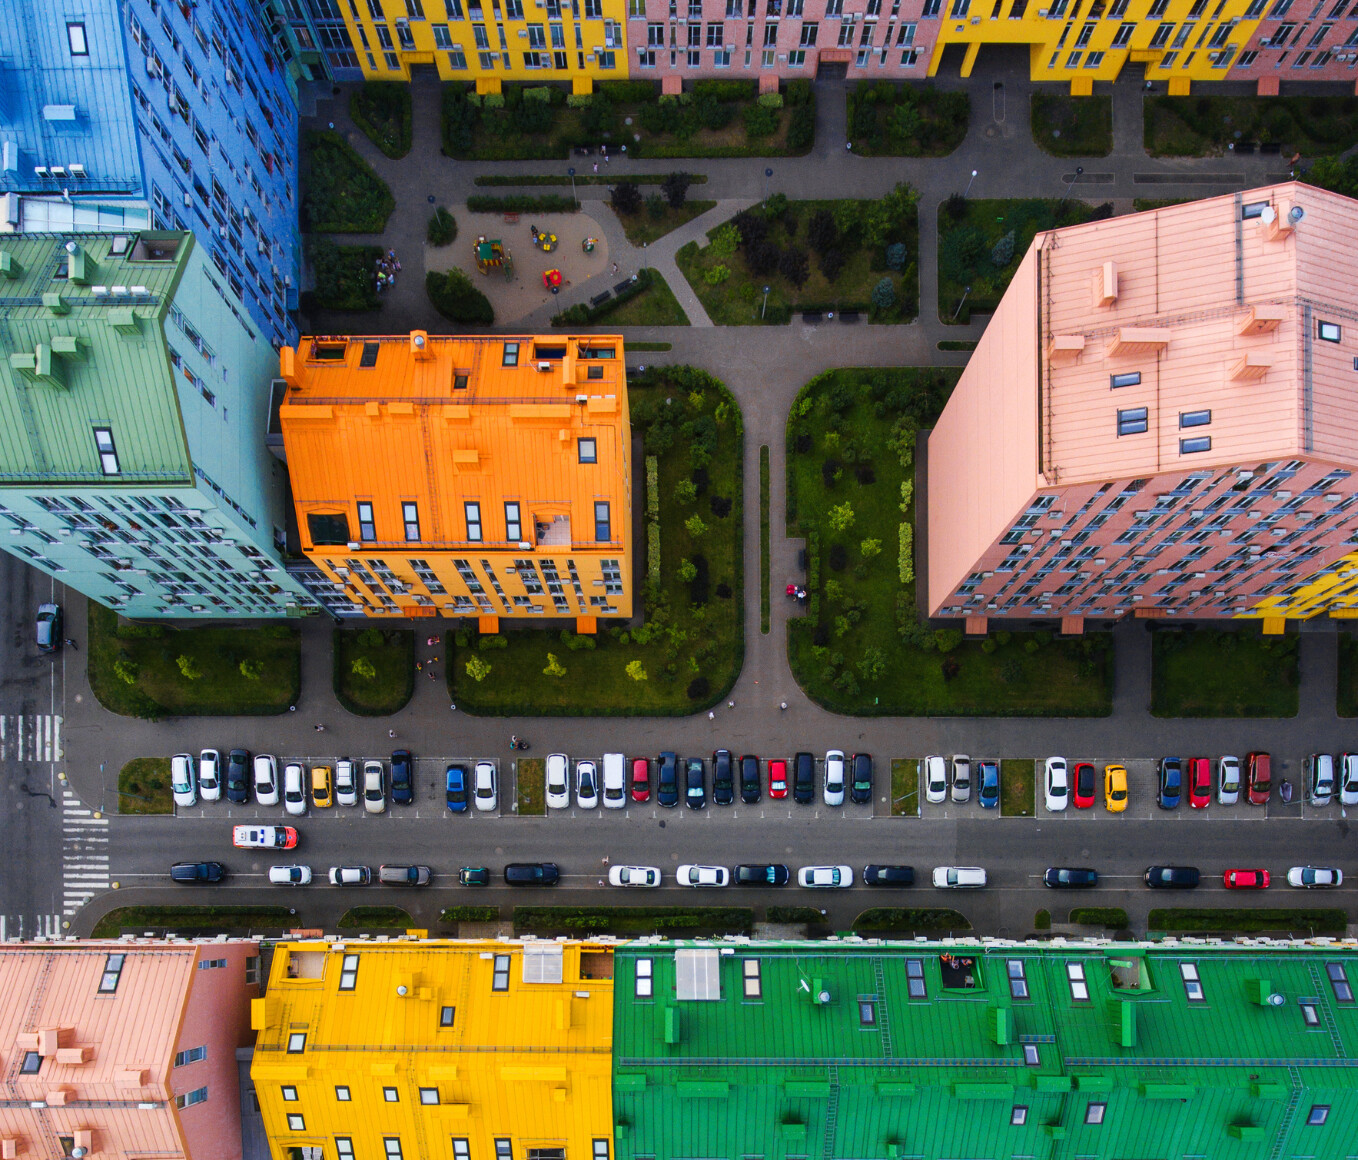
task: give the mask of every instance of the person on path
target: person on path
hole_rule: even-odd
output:
[[[708,716],[710,721],[715,719],[715,715],[714,711],[709,711]]]
[[[395,729],[389,729],[388,736],[393,739],[397,736]]]
[[[780,710],[786,711],[788,707],[788,703],[785,701],[780,702]]]
[[[598,162],[593,162],[593,171],[596,175],[598,172]]]
[[[325,725],[319,723],[314,726],[314,731],[321,732],[325,731]]]
[[[77,642],[72,638],[65,638],[63,643],[68,646],[74,649],[78,649]]]

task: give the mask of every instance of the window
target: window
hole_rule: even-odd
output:
[[[1210,437],[1194,437],[1180,440],[1180,454],[1187,454],[1211,451],[1212,441]]]
[[[467,1138],[459,1138],[453,1137],[452,1141],[454,1160],[470,1160],[469,1143]]]
[[[906,964],[907,986],[909,997],[913,999],[921,999],[926,997],[926,989],[923,971],[923,961],[919,959],[907,959]]]
[[[174,1058],[174,1067],[178,1067],[206,1059],[206,1046],[199,1046],[177,1052]],[[284,1099],[289,1099],[287,1093],[290,1089],[294,1093],[290,1098],[296,1100],[296,1089],[284,1088]]]
[[[1160,23],[1150,40],[1149,48],[1161,48],[1167,43],[1173,31],[1175,26],[1173,22]],[[1151,15],[1158,15],[1153,10]]]
[[[43,1057],[36,1051],[26,1051],[21,1065],[20,1074],[25,1075],[34,1075],[39,1073],[43,1062]]]
[[[803,48],[815,46],[817,41],[818,25],[816,22],[804,22],[801,29],[800,40],[800,44]]]
[[[288,1035],[287,1048],[287,1053],[301,1053],[305,1051],[306,1036],[306,1032],[293,1032]]]
[[[506,529],[506,538],[510,541],[521,541],[521,530],[520,506],[518,502],[504,502]]]
[[[512,1143],[510,1139],[506,1138],[495,1138],[495,1150],[496,1160],[512,1160]]]
[[[1141,372],[1125,372],[1127,373],[1114,374],[1110,375],[1110,389],[1114,389],[1141,384]]]
[[[336,1085],[334,1090],[337,1102],[351,1102],[351,1091],[349,1085]]]
[[[383,1092],[384,1102],[396,1103],[400,1102],[398,1088],[391,1086],[383,1086]]]
[[[493,970],[492,991],[509,991],[510,956],[506,954],[496,954],[493,961]]]
[[[354,1155],[351,1138],[345,1137],[336,1137],[335,1140],[337,1156],[341,1160],[354,1160]]]
[[[437,1105],[440,1101],[438,1087],[419,1087],[420,1104],[425,1105]]]
[[[1205,1002],[1205,994],[1200,981],[1196,965],[1192,963],[1180,963],[1180,969],[1186,995],[1190,1002]]]
[[[1091,1125],[1098,1125],[1103,1123],[1106,1110],[1106,1102],[1094,1102],[1087,1105],[1084,1120],[1085,1123]]]
[[[751,958],[743,960],[742,971],[745,998],[760,998],[762,994],[762,984],[760,962],[756,959]]]
[[[1187,428],[1211,424],[1211,410],[1199,410],[1179,413],[1179,428]]]
[[[305,1131],[304,1117],[301,1113],[287,1113],[288,1128],[292,1131]]]
[[[639,998],[648,998],[652,996],[653,990],[653,980],[652,973],[653,963],[650,958],[637,959],[635,979],[635,995]]]
[[[387,1160],[402,1160],[403,1156],[399,1137],[383,1137],[384,1149],[384,1154]]]
[[[407,542],[420,541],[420,532],[417,502],[402,502],[402,511],[405,537]]]
[[[440,1028],[451,1028],[454,1026],[455,1014],[455,1007],[451,1006],[442,1006],[440,1012],[440,1017],[439,1024]]]
[[[98,988],[98,993],[115,993],[117,989],[125,959],[124,954],[109,954],[106,958],[105,964]]]
[[[1007,960],[1007,967],[1008,978],[1012,997],[1018,999],[1025,999],[1029,997],[1029,990],[1025,974],[1025,963],[1021,960]]]
[[[372,503],[360,501],[357,505],[361,540],[375,540],[375,524]]]
[[[89,55],[85,24],[81,22],[69,22],[66,26],[70,55],[74,57],[85,57]]]
[[[609,1160],[609,1142],[607,1138],[594,1138],[592,1142],[592,1156],[593,1160]]]
[[[517,342],[505,342],[503,348],[502,365],[508,367],[513,367],[518,365],[518,360],[520,344]]]
[[[100,459],[101,469],[104,475],[116,475],[120,471],[116,449],[110,427],[94,427],[94,435],[97,449]]]
[[[1148,408],[1137,408],[1125,409],[1117,411],[1117,432],[1118,436],[1144,433],[1148,431]]]
[[[308,513],[307,518],[308,533],[313,544],[317,546],[335,546],[347,544],[349,540],[349,532],[346,514]]]
[[[582,464],[590,464],[597,463],[597,443],[595,438],[581,438],[577,440],[578,452],[578,461]]]
[[[1327,963],[1327,973],[1332,985],[1336,999],[1343,1002],[1351,1002],[1353,998],[1353,991],[1347,979],[1344,965],[1337,962]]]
[[[1303,1000],[1299,1000],[1299,1006],[1303,1017],[1304,1025],[1308,1028],[1318,1028],[1320,1025],[1320,1020],[1315,1003]]]
[[[595,541],[600,542],[611,542],[610,504],[605,501],[599,501],[594,503],[595,526]]]
[[[363,343],[362,351],[359,366],[362,368],[371,368],[375,366],[380,348],[380,343],[373,341],[368,341]]]
[[[341,976],[338,985],[338,991],[351,991],[355,989],[359,958],[358,954],[344,954],[342,962]]]
[[[479,543],[482,539],[481,518],[479,502],[467,501],[463,503],[467,529],[467,540]]]
[[[872,1027],[876,1025],[875,1009],[875,1002],[868,1000],[860,1000],[858,1003],[858,1009],[860,1026],[868,1027]]]
[[[1028,1112],[1028,1106],[1016,1105],[1011,1109],[1010,1125],[1019,1126],[1026,1124]]]
[[[1038,1066],[1040,1063],[1040,1054],[1037,1044],[1027,1043],[1022,1045],[1023,1055],[1025,1065],[1030,1066]]]
[[[1329,1105],[1312,1105],[1308,1113],[1306,1122],[1308,1126],[1319,1126],[1325,1124],[1327,1120],[1330,1107]]]
[[[1125,22],[1120,25],[1116,33],[1112,42],[1112,47],[1125,47],[1129,44],[1136,27],[1135,22]]]
[[[1090,997],[1083,964],[1076,962],[1066,964],[1066,969],[1072,1000],[1077,1001],[1088,1001]]]
[[[1342,333],[1340,325],[1334,323],[1322,321],[1318,321],[1317,328],[1318,332],[1318,336],[1321,340],[1336,343],[1341,341]]]

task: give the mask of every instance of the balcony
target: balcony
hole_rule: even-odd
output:
[[[554,516],[550,522],[535,522],[535,539],[537,547],[570,547],[572,543],[569,516]]]

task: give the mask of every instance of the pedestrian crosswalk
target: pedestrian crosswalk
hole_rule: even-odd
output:
[[[32,919],[24,915],[14,916],[0,915],[0,944],[10,939],[27,940],[38,938],[58,938],[67,933],[62,928],[63,914],[56,913],[39,915]]]
[[[55,714],[29,714],[25,715],[0,715],[0,761],[55,762],[63,758],[61,735],[62,716]]]
[[[110,889],[108,817],[98,816],[63,784],[62,818],[63,836],[62,859],[63,893],[62,905],[64,916],[72,915],[97,893]]]

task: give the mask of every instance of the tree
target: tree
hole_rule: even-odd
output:
[[[678,577],[685,583],[690,583],[697,575],[697,566],[690,560],[686,558],[682,559],[678,571]]]
[[[782,254],[778,246],[765,238],[746,246],[746,262],[751,272],[760,276],[767,276],[778,268]]]
[[[466,661],[465,668],[468,677],[478,682],[482,681],[492,672],[492,666],[479,656],[473,655]]]
[[[1013,257],[1016,240],[1016,231],[1012,228],[996,242],[991,251],[991,260],[996,267],[1002,268],[1007,265]]]
[[[544,675],[550,676],[558,678],[563,677],[567,674],[567,669],[560,664],[556,654],[550,652],[547,654],[548,664],[542,671]]]
[[[842,504],[831,507],[828,518],[830,528],[836,532],[844,532],[855,523],[855,513],[851,504],[847,501]]]
[[[247,680],[258,681],[262,679],[266,663],[261,659],[245,659],[240,662],[238,668],[242,676]]]
[[[708,527],[699,515],[695,513],[686,520],[684,525],[690,536],[695,539],[701,538],[708,530]]]
[[[902,243],[894,243],[886,249],[885,261],[888,268],[898,272],[904,269],[908,256],[906,246]]]
[[[618,214],[629,216],[639,211],[642,205],[642,196],[636,183],[630,182],[620,182],[610,190],[610,205]]]
[[[875,286],[871,294],[871,304],[874,309],[884,312],[896,304],[897,296],[892,279],[888,276],[881,279]]]
[[[625,670],[628,677],[635,681],[640,682],[648,680],[648,675],[641,661],[639,660],[633,660],[626,665]]]
[[[864,559],[869,559],[879,555],[882,549],[881,539],[869,538],[860,542],[860,551]]]
[[[113,667],[115,675],[126,684],[135,685],[139,677],[140,667],[138,663],[126,656],[116,659]]]
[[[674,488],[674,496],[677,501],[683,504],[690,504],[696,501],[697,495],[697,488],[692,479],[687,478],[679,481]]]
[[[795,246],[785,250],[779,260],[778,265],[779,272],[795,287],[799,289],[804,285],[809,275],[809,263],[806,252]]]
[[[677,210],[681,209],[686,202],[688,189],[692,181],[692,176],[685,172],[672,172],[665,177],[661,186],[661,191],[672,209]]]
[[[189,680],[197,680],[202,678],[202,671],[195,659],[187,655],[181,655],[176,658],[176,663],[182,675]]]
[[[351,673],[362,680],[370,681],[376,678],[376,669],[372,661],[366,657],[356,657],[351,664]]]
[[[909,141],[918,135],[921,127],[922,121],[919,111],[913,104],[901,104],[892,110],[888,119],[888,130],[891,135],[903,141]]]
[[[839,241],[839,232],[835,224],[833,214],[827,209],[820,209],[814,213],[808,223],[807,232],[808,243],[815,252],[822,255],[836,247]]]
[[[436,310],[451,321],[462,324],[489,326],[494,323],[494,312],[489,300],[471,281],[462,270],[454,268],[444,273],[429,271],[426,277],[426,292]]]
[[[834,281],[842,270],[846,262],[846,258],[842,250],[836,247],[826,251],[819,255],[818,262],[822,273],[828,281]]]

